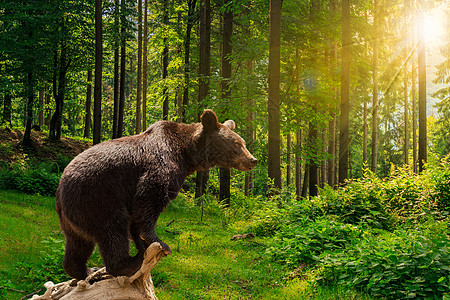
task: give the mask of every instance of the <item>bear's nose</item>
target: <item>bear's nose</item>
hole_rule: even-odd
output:
[[[254,167],[257,163],[257,159],[256,158],[252,156],[250,159],[250,162]]]

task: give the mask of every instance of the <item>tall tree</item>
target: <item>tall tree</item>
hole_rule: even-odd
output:
[[[141,133],[141,108],[142,86],[142,0],[138,0],[138,50],[137,69],[137,73],[136,104],[136,111],[135,128],[136,134]]]
[[[168,121],[169,113],[169,100],[167,82],[166,82],[168,75],[169,55],[169,51],[167,35],[164,34],[163,42],[164,46],[162,55],[163,69],[163,106],[163,119]],[[164,0],[163,5],[163,20],[164,26],[167,30],[169,19],[168,4],[168,0]]]
[[[371,158],[371,171],[376,174],[377,170],[378,148],[378,60],[379,26],[380,28],[379,19],[380,19],[378,7],[378,0],[374,0],[374,15],[373,34],[372,38],[373,42],[373,54],[372,63],[373,65],[372,70],[373,74],[372,107],[372,138],[371,151],[372,149]]]
[[[190,54],[191,36],[191,32],[194,25],[195,12],[196,4],[197,0],[188,0],[188,11],[186,25],[186,33],[184,43],[184,88],[182,102],[182,114],[181,121],[186,123],[186,109],[189,103],[189,95],[190,73]]]
[[[123,121],[124,117],[125,95],[125,90],[126,68],[126,20],[127,2],[124,0],[122,0],[120,7],[120,33],[121,31],[120,37],[121,41],[120,50],[120,71],[119,96],[117,132],[117,137],[121,137],[123,134]]]
[[[142,98],[142,127],[145,131],[147,127],[146,121],[147,115],[147,105],[148,71],[148,0],[144,0],[144,17],[143,40],[143,79],[142,86],[143,84],[142,93],[143,93]]]
[[[114,0],[114,76],[113,99],[114,102],[113,107],[113,121],[112,138],[114,139],[118,137],[118,126],[119,104],[120,103],[119,96],[119,82],[120,78],[119,73],[120,48],[120,9],[119,0]]]
[[[233,14],[232,9],[230,5],[233,1],[227,1],[226,6],[228,6],[225,11],[223,17],[222,46],[222,79],[223,77],[222,86],[222,101],[225,105],[222,113],[228,118],[228,105],[225,103],[229,103],[231,92],[230,88],[231,88],[230,82],[232,69],[231,60],[232,49],[231,38],[233,30]],[[219,172],[220,176],[220,186],[219,197],[221,202],[223,201],[228,207],[230,203],[230,182],[231,174],[229,169],[225,168],[220,168]]]
[[[424,34],[422,31],[420,38],[418,50],[418,71],[419,97],[418,102],[419,118],[419,128],[418,151],[418,156],[419,172],[422,172],[424,170],[424,166],[427,161],[427,131],[426,108],[426,78],[425,47]],[[424,26],[423,24],[420,25]]]
[[[102,26],[102,0],[95,0],[95,61],[94,84],[94,99],[93,122],[93,143],[96,144],[101,142],[101,112],[102,90],[102,69],[103,63],[102,59],[103,55],[103,49]]]
[[[198,100],[200,109],[199,113],[199,117],[203,108],[206,108],[204,103],[209,94],[210,58],[211,42],[210,38],[211,24],[211,13],[210,0],[203,0],[200,5],[200,34],[199,57],[199,83]],[[201,197],[206,191],[207,183],[209,175],[209,171],[197,171],[196,182],[195,198]]]
[[[268,171],[269,179],[273,180],[274,187],[281,188],[281,175],[280,156],[281,152],[280,123],[280,56],[281,34],[281,22],[282,0],[270,0],[270,15],[269,54],[268,79],[268,163]]]
[[[341,86],[341,105],[340,134],[339,169],[339,183],[343,184],[348,177],[349,145],[350,145],[349,130],[349,117],[350,107],[349,103],[350,99],[350,72],[351,50],[350,14],[350,0],[342,0],[342,63]]]

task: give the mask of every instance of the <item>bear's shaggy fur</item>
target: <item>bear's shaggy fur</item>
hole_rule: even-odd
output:
[[[203,170],[216,166],[247,171],[254,167],[257,161],[246,148],[244,140],[234,132],[234,122],[230,120],[222,124],[218,123],[217,117],[212,110],[205,110],[201,117],[201,123],[185,124],[166,121],[158,121],[141,134],[104,142],[94,146],[77,156],[64,170],[56,195],[56,209],[58,213],[61,227],[66,237],[65,255],[63,265],[68,275],[78,279],[85,279],[88,274],[86,263],[97,243],[108,272],[115,276],[130,275],[137,271],[141,265],[146,248],[153,242],[160,242],[164,249],[170,251],[169,246],[159,240],[155,233],[155,226],[160,213],[178,193],[187,175],[199,170]],[[133,257],[129,255],[129,236],[134,240],[139,253]]]

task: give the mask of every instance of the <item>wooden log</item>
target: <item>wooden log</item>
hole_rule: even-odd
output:
[[[125,276],[114,277],[106,272],[106,268],[102,268],[91,274],[84,280],[71,280],[57,284],[50,281],[44,284],[46,291],[42,296],[35,295],[30,299],[37,300],[85,300],[102,299],[117,300],[122,299],[139,300],[144,299],[157,300],[150,272],[153,267],[158,263],[161,258],[170,253],[162,249],[160,244],[155,242],[148,247],[145,253],[143,263],[141,267],[136,273],[129,277]]]

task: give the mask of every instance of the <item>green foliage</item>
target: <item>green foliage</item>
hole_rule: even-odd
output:
[[[443,223],[425,224],[419,228],[410,230],[400,229],[391,234],[377,235],[365,234],[363,239],[356,245],[348,247],[343,251],[337,251],[333,253],[322,253],[320,262],[322,277],[318,280],[322,284],[328,284],[332,282],[338,285],[367,292],[376,297],[385,297],[391,299],[399,299],[412,298],[416,299],[431,298],[435,296],[442,297],[444,293],[450,293],[450,258],[448,254],[450,249],[450,240],[447,233],[448,227]]]
[[[58,186],[61,173],[67,163],[67,159],[61,156],[57,162],[30,162],[27,160],[20,161],[16,163],[12,163],[0,169],[0,188],[5,189],[22,191],[28,194],[38,194],[48,196],[54,196]]]

